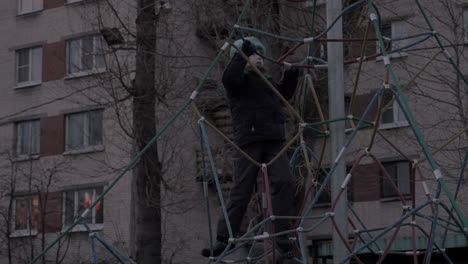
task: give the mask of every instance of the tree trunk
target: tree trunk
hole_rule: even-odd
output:
[[[133,208],[131,225],[132,235],[132,254],[140,264],[154,264],[161,263],[161,214],[160,199],[161,165],[159,161],[156,143],[147,150],[133,170],[132,193]],[[133,85],[133,132],[135,143],[135,148],[137,152],[141,151],[155,135],[156,131],[155,102],[156,104],[155,73],[156,27],[157,17],[155,13],[155,0],[138,0],[138,15],[136,21],[137,30],[136,73]]]

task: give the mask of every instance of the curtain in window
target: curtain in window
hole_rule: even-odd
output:
[[[398,175],[397,184],[399,189],[402,194],[409,194],[411,193],[410,176],[410,166],[408,162],[401,162],[399,163],[398,164]]]
[[[102,118],[103,112],[101,111],[91,111],[93,112],[89,112],[89,139],[88,141],[90,146],[102,145]]]
[[[67,149],[76,149],[80,148],[84,146],[85,113],[81,113],[77,114],[67,115],[67,123],[68,127],[67,132],[67,137],[66,141],[67,145]]]
[[[26,13],[31,12],[38,11],[43,9],[43,0],[18,0],[18,13]]]
[[[389,197],[397,195],[392,187],[392,186],[387,177],[386,178],[382,172],[382,178],[383,176],[382,183],[382,196],[385,197]],[[398,186],[397,177],[397,165],[395,164],[391,164],[387,165],[384,165],[385,168],[393,182]]]
[[[29,72],[30,68],[29,59],[29,49],[25,49],[17,51],[17,83],[25,82],[29,81]]]
[[[81,70],[85,71],[93,69],[94,61],[93,59],[94,55],[94,41],[92,35],[91,37],[87,37],[82,39],[82,65]]]
[[[33,11],[31,10],[33,10],[32,5],[32,1],[30,0],[18,0],[19,2],[19,6],[18,10],[21,12]]]
[[[396,102],[395,101],[395,106],[397,106],[398,107],[397,116],[398,121],[405,121],[406,119],[406,118],[402,109],[398,103]]]
[[[22,230],[27,229],[28,225],[28,223],[27,225],[28,219],[29,203],[27,199],[22,199],[20,200],[16,200],[16,205],[15,224],[15,230]]]
[[[89,71],[96,69],[100,69],[105,68],[104,49],[104,44],[102,36],[98,35],[88,36],[80,39],[72,40],[68,42],[68,50],[69,55],[68,60],[68,73],[84,72]]]
[[[392,22],[392,39],[397,39],[399,38],[408,36],[408,24],[404,21],[394,21],[396,22]],[[403,47],[407,45],[409,40],[401,40],[399,41],[392,41],[392,48],[395,49]]]
[[[104,200],[102,200],[95,206],[94,211],[95,209],[95,223],[103,223],[103,214],[104,204]],[[101,187],[96,189],[95,190],[95,198],[93,199],[96,199],[102,194],[103,190],[103,188]]]
[[[29,148],[30,134],[30,130],[26,122],[21,122],[23,123],[18,123],[17,130],[18,130],[17,143],[17,153],[20,154],[28,154],[29,152]]]
[[[33,11],[42,10],[43,8],[43,0],[32,0]]]
[[[33,121],[29,122],[31,131],[30,134],[31,134],[30,143],[30,150],[29,154],[37,154],[39,153],[40,135],[40,121],[36,120],[37,121]]]
[[[17,154],[21,155],[25,155],[38,154],[39,152],[40,126],[40,122],[37,120],[31,121],[21,122],[17,124]]]
[[[105,54],[104,52],[105,48],[105,44],[102,36],[95,36],[95,68],[100,69],[105,68],[105,60],[104,56]]]
[[[80,57],[81,49],[81,40],[72,40],[68,42],[68,72],[71,73],[79,72],[81,67],[81,61]]]
[[[39,197],[37,196],[33,196],[30,201],[32,206],[31,215],[32,216],[31,219],[32,228],[34,229],[38,229],[39,225],[39,222],[41,218],[40,207],[39,201]]]

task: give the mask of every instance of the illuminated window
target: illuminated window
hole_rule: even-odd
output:
[[[13,214],[14,220],[12,224],[12,235],[24,236],[33,235],[37,234],[38,229],[40,220],[40,210],[39,197],[36,195],[32,196],[20,197],[14,199],[13,206]]]
[[[102,187],[97,187],[99,188],[94,188],[75,190],[65,192],[64,215],[64,223],[66,227],[72,224],[78,216],[82,215],[85,210],[91,207],[96,198],[102,193],[103,189]],[[102,199],[91,211],[86,217],[84,221],[88,224],[92,225],[101,224],[103,223],[103,210],[104,202]]]

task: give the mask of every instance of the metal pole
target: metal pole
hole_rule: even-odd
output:
[[[343,52],[343,46],[342,42],[328,42],[327,47],[328,71],[328,83],[329,109],[330,119],[341,118],[345,116],[344,101],[344,75]],[[335,122],[330,124],[330,138],[331,158],[333,162],[341,151],[344,145],[345,135],[345,121],[341,122]],[[347,209],[347,191],[345,190],[337,204],[335,211],[335,220],[343,235],[348,238]],[[335,172],[331,180],[331,189],[332,199],[337,196],[346,173],[345,160],[342,156],[337,162]],[[346,257],[348,252],[345,246],[341,240],[337,231],[333,228],[333,263],[338,263]],[[329,27],[335,18],[339,16],[342,10],[342,0],[327,0],[327,27]],[[342,19],[340,19],[327,34],[328,39],[342,39]]]

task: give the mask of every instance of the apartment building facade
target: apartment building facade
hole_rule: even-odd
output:
[[[0,143],[3,157],[1,178],[2,228],[0,263],[21,263],[34,257],[92,203],[127,164],[134,154],[129,129],[131,125],[131,106],[124,98],[122,83],[131,84],[133,53],[124,51],[135,19],[135,4],[127,1],[47,0],[11,0],[0,3],[1,30],[6,37],[0,39],[0,73],[3,78],[1,89]],[[195,115],[187,110],[160,141],[161,159],[166,166],[167,189],[163,190],[163,250],[166,262],[174,263],[203,263],[198,250],[208,244],[209,233],[200,177],[201,169],[201,156]],[[415,82],[411,80],[436,52],[435,43],[421,45],[424,49],[408,50],[392,55],[391,60],[402,84],[410,83],[407,95],[416,117],[431,147],[435,149],[464,128],[458,107],[449,104],[458,97],[464,99],[464,93],[454,96],[443,91],[456,91],[463,84],[451,82],[458,79],[446,63],[437,64],[424,72],[424,76]],[[213,57],[213,52],[197,33],[196,12],[201,5],[191,1],[161,3],[159,16],[167,16],[158,32],[171,35],[172,40],[181,46],[169,45],[167,39],[160,40],[161,46],[168,45],[171,52],[185,57],[172,60],[163,54],[158,62],[158,69],[176,68],[178,73],[162,71],[156,82],[167,91],[169,103],[158,106],[158,125],[162,126],[190,94],[204,71]],[[381,161],[409,203],[413,194],[418,205],[427,199],[420,180],[414,180],[411,175],[412,160],[423,159],[423,154],[399,105],[393,102],[380,117],[379,130],[405,153],[406,158],[389,146],[383,138],[377,137],[371,152]],[[348,188],[353,207],[369,228],[391,225],[402,215],[401,203],[375,163],[367,159],[360,164]],[[125,254],[131,253],[131,173],[127,173],[92,211],[85,221],[92,232],[97,232]],[[383,35],[393,39],[428,30],[421,15],[412,12],[416,7],[409,1],[376,1],[381,13]],[[90,263],[93,257],[88,230],[80,224],[46,256],[47,260],[68,263]],[[349,113],[359,117],[386,78],[382,58],[364,63],[354,106]],[[204,113],[228,134],[230,129],[227,105],[218,87],[223,63],[205,87],[197,102],[207,106]],[[463,47],[466,10],[462,3],[448,7],[427,3],[424,7],[446,17],[455,9],[456,19],[445,24],[438,20],[434,26],[444,36]],[[462,137],[443,150],[437,160],[447,175],[457,175],[461,166],[466,138]],[[308,234],[306,244],[310,246],[311,261],[331,259],[329,223],[325,227]],[[232,160],[228,158],[233,152],[222,139],[209,131],[217,158],[218,172],[228,184],[232,179]],[[363,130],[352,144],[347,152],[346,161],[349,168],[363,152],[374,132],[370,128]],[[357,74],[357,63],[346,66],[346,93],[351,97]],[[422,162],[421,166],[432,194],[438,189],[427,165]],[[394,250],[407,251],[408,234],[400,232]],[[360,56],[360,44],[345,46],[348,61]],[[112,263],[112,257],[107,250],[97,247],[98,260],[102,263]],[[313,213],[320,214],[329,210],[330,197],[319,198],[321,204]],[[467,247],[466,241],[454,234],[450,246],[455,249]],[[378,45],[372,41],[367,47],[366,56],[377,54]],[[309,13],[312,0],[293,6]],[[393,49],[410,44],[410,40],[398,40],[390,44]],[[318,140],[311,140],[310,145],[317,154],[321,147]],[[213,190],[209,196],[215,208],[219,207],[216,194]],[[352,33],[361,37],[366,23],[361,23],[359,29]],[[451,190],[456,186],[456,176],[448,179]],[[374,120],[378,109],[374,107],[367,119]],[[287,31],[283,34],[302,36],[300,31]],[[464,70],[465,62],[460,58],[460,65]],[[367,16],[363,8],[358,15]],[[462,58],[464,54],[449,50]],[[423,228],[429,228],[430,224],[422,223]],[[461,192],[458,201],[464,201]],[[467,205],[461,202],[465,213]],[[116,53],[119,61],[112,60]],[[201,56],[192,59],[193,53]],[[421,239],[420,246],[428,241]],[[120,16],[110,16],[115,11]],[[128,31],[122,25],[130,25]],[[218,211],[211,218],[216,219]]]

